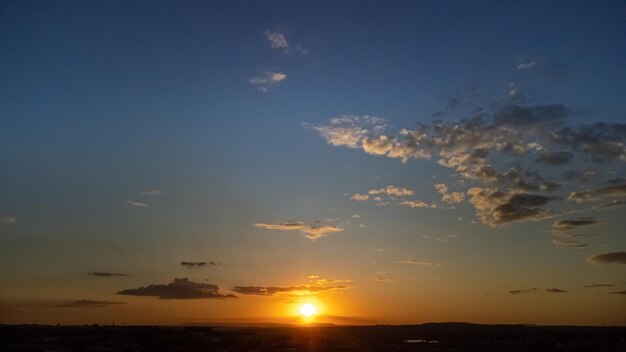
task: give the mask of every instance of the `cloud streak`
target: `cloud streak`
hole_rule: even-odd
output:
[[[231,294],[220,294],[218,286],[213,284],[199,283],[191,281],[186,278],[175,278],[172,283],[166,284],[154,284],[139,288],[122,290],[116,293],[119,295],[142,296],[147,296],[156,297],[160,299],[215,299],[234,298],[235,296]]]
[[[345,230],[340,226],[324,225],[318,222],[312,224],[300,221],[289,221],[291,222],[273,223],[257,223],[253,225],[257,228],[267,230],[290,231],[296,231],[308,238],[313,240],[328,236],[330,234],[337,233]]]
[[[589,257],[588,259],[591,263],[598,264],[626,264],[626,252],[612,252],[608,253],[600,254]]]
[[[287,75],[284,73],[276,71],[266,71],[259,75],[253,77],[249,79],[249,83],[254,86],[262,92],[266,92],[273,88],[277,86],[287,78]]]

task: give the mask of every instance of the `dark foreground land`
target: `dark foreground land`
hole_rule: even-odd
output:
[[[163,351],[385,351],[508,351],[602,351],[613,352],[626,351],[626,327],[556,327],[513,325],[483,325],[459,323],[394,326],[330,326],[288,327],[162,327],[64,326],[0,325],[0,351],[45,351],[50,352],[73,351],[79,352],[132,351],[158,352]]]

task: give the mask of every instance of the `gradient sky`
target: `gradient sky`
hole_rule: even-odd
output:
[[[314,302],[320,311],[315,321],[350,324],[462,321],[485,323],[588,324],[626,324],[626,240],[622,221],[626,208],[626,11],[624,1],[483,1],[471,4],[461,1],[184,1],[0,1],[0,323],[78,323],[171,324],[207,322],[298,322],[297,309],[301,303]]]

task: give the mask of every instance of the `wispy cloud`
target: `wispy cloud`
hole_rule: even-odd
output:
[[[582,191],[571,192],[569,196],[569,200],[579,203],[594,200],[605,197],[626,197],[626,184],[621,184],[619,185],[614,185],[600,188],[590,189]]]
[[[626,252],[612,252],[608,253],[605,253],[592,256],[587,259],[594,264],[626,264]]]
[[[359,194],[357,193],[351,196],[351,198],[352,200],[361,202],[366,201],[370,198],[368,195],[364,194]]]
[[[18,221],[19,220],[15,217],[9,216],[0,216],[0,223],[17,223]]]
[[[551,293],[568,293],[569,291],[556,288],[548,288],[547,287],[546,292]]]
[[[71,308],[103,308],[113,306],[127,304],[123,302],[100,300],[76,300],[71,302],[61,303],[57,304],[56,307]]]
[[[615,285],[611,284],[593,284],[591,285],[587,285],[583,287],[586,288],[591,288],[608,287],[612,287]]]
[[[148,205],[148,204],[141,202],[134,201],[128,200],[127,199],[126,204],[127,204],[131,206],[143,208],[141,207],[147,207]]]
[[[101,277],[122,277],[129,276],[129,274],[124,273],[108,272],[93,271],[88,273],[88,275],[92,276]]]
[[[311,223],[313,224],[300,221],[289,221],[291,222],[273,223],[256,223],[254,226],[261,229],[269,230],[292,231],[296,231],[308,238],[313,240],[327,236],[330,234],[344,231],[344,227],[329,225],[325,225],[319,222]]]
[[[442,265],[438,262],[430,260],[421,260],[410,259],[406,260],[396,261],[395,263],[407,264],[419,266],[424,267],[433,268],[441,266]]]
[[[221,265],[221,263],[211,261],[207,262],[191,261],[182,261],[181,260],[180,265],[189,268],[195,268],[204,267],[208,265],[210,266],[214,266]]]
[[[264,32],[267,42],[271,48],[281,51],[286,54],[292,54],[305,55],[308,51],[299,44],[294,45],[290,44],[286,34],[279,28],[275,28],[273,29],[269,29]]]
[[[231,294],[221,294],[217,285],[191,281],[186,278],[176,278],[172,283],[166,284],[155,284],[133,289],[128,289],[117,292],[118,295],[147,296],[157,297],[160,299],[211,299],[234,298],[235,296]]]
[[[528,289],[513,290],[507,292],[512,295],[518,295],[532,293],[538,291],[538,289],[536,288],[530,288]]]
[[[346,289],[350,287],[346,285],[331,286],[311,285],[297,285],[293,286],[270,286],[266,287],[262,286],[237,286],[231,289],[232,291],[240,294],[247,295],[270,296],[281,294],[287,294],[299,296],[314,295],[323,292]]]
[[[266,92],[278,85],[288,77],[285,73],[274,71],[266,71],[259,75],[253,77],[249,79],[249,83],[254,86],[262,92]]]

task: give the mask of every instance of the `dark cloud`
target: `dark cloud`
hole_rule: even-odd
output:
[[[296,286],[272,286],[268,287],[256,286],[239,286],[232,288],[234,292],[245,295],[250,295],[273,296],[279,294],[285,293],[301,295],[312,295],[317,293],[349,288],[350,286],[345,285],[333,286],[321,286],[301,285]]]
[[[556,288],[548,288],[547,287],[546,292],[553,293],[568,293],[569,291],[564,290]]]
[[[592,263],[601,264],[626,264],[626,252],[610,252],[612,253],[607,253],[595,255],[589,258]]]
[[[569,196],[569,200],[579,203],[605,197],[621,197],[626,196],[626,184],[622,184],[620,185],[615,185],[599,188],[586,190],[584,191],[571,192]]]
[[[626,202],[617,200],[613,200],[612,202],[600,205],[595,209],[602,210],[606,210],[621,207],[626,205]]]
[[[56,305],[57,307],[72,308],[100,308],[113,306],[118,305],[127,304],[123,302],[110,301],[104,300],[77,300],[73,301]]]
[[[593,284],[591,285],[587,285],[583,287],[585,288],[589,288],[606,287],[611,287],[614,285],[612,284]]]
[[[194,268],[203,267],[208,265],[210,266],[223,265],[220,263],[211,261],[207,262],[191,261],[181,261],[179,265],[184,266],[190,268]]]
[[[581,170],[573,170],[567,171],[562,174],[562,178],[566,181],[571,181],[580,183],[581,182],[586,182],[596,177],[597,173],[596,169],[589,168]]]
[[[599,221],[593,218],[585,218],[578,220],[560,220],[553,222],[552,229],[555,234],[567,234],[575,231],[582,227],[587,226],[594,225],[599,223]]]
[[[538,289],[536,288],[528,288],[530,289],[514,290],[509,291],[509,294],[513,295],[517,295],[530,293],[538,291]]]
[[[570,114],[570,110],[563,105],[559,104],[547,105],[525,106],[517,105],[506,106],[497,112],[494,117],[494,122],[496,126],[501,127],[512,128],[517,131],[527,131],[534,130],[540,127],[562,121]]]
[[[162,299],[211,299],[232,298],[236,297],[231,294],[221,294],[217,285],[211,284],[199,283],[191,281],[186,278],[175,278],[172,283],[166,284],[155,284],[134,289],[128,289],[120,291],[116,294],[122,295],[143,296],[153,296]]]
[[[548,165],[562,165],[568,163],[571,159],[573,155],[572,153],[563,151],[552,152],[547,150],[538,153],[539,155],[535,160],[536,162]]]
[[[92,276],[101,277],[122,277],[129,276],[129,274],[123,273],[108,272],[104,272],[93,271],[88,273],[88,275]]]
[[[469,201],[473,204],[481,221],[486,224],[493,226],[497,226],[517,221],[540,220],[550,216],[552,213],[539,207],[554,199],[553,197],[547,197],[541,195],[510,191],[502,191],[495,189],[474,187],[468,190]]]
[[[626,295],[626,290],[624,291],[619,291],[611,292],[611,294],[624,295]]]
[[[580,125],[576,127],[564,127],[557,130],[553,131],[547,135],[549,142],[559,145],[568,147],[576,151],[592,156],[596,161],[611,160],[626,160],[626,124],[598,122],[590,125]]]

